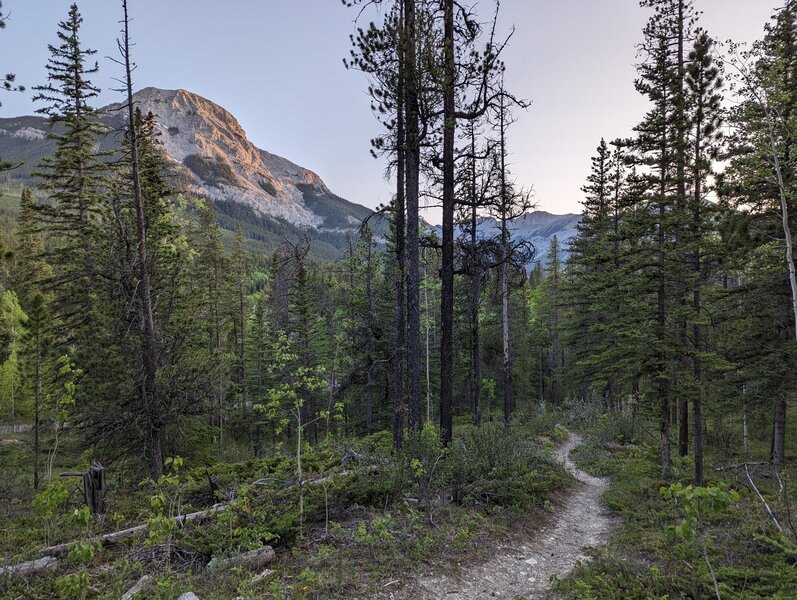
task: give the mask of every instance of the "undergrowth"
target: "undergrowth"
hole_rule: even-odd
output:
[[[92,552],[62,558],[56,571],[31,578],[0,577],[0,598],[118,598],[144,573],[154,577],[145,597],[172,598],[191,589],[202,598],[345,598],[368,593],[414,573],[425,561],[448,566],[489,553],[489,538],[510,534],[522,521],[553,507],[556,494],[570,479],[544,447],[566,435],[551,419],[532,425],[487,423],[477,428],[460,422],[451,448],[441,446],[439,432],[432,425],[406,438],[400,451],[393,450],[390,432],[382,432],[350,442],[357,461],[341,465],[345,445],[307,446],[304,451],[304,527],[299,528],[297,468],[293,456],[278,452],[267,458],[192,468],[190,462],[174,457],[168,474],[156,482],[144,482],[132,489],[113,486],[109,492],[109,512],[101,519],[75,521],[80,496],[61,479],[38,493],[32,504],[38,508],[6,513],[4,555],[7,562],[32,558],[47,544],[83,539],[143,522],[150,524],[150,532],[104,549],[92,544]],[[276,549],[278,557],[271,574],[252,584],[253,573],[237,570],[211,574],[202,569],[211,558],[231,556],[269,544]],[[212,519],[177,527],[171,517],[214,506],[221,505]]]
[[[556,592],[567,598],[594,599],[714,598],[748,600],[768,598],[797,598],[797,558],[794,529],[786,525],[785,518],[797,496],[797,489],[786,474],[781,491],[776,479],[756,474],[757,484],[775,513],[784,521],[784,531],[779,533],[744,476],[733,476],[739,469],[717,470],[708,467],[705,485],[699,488],[690,487],[693,464],[690,457],[675,459],[673,479],[662,479],[658,447],[629,435],[628,428],[606,418],[591,429],[585,442],[570,454],[580,467],[596,475],[609,477],[611,484],[604,496],[605,507],[621,519],[622,526],[605,547],[589,550],[589,560],[582,561],[568,578],[556,583]],[[706,464],[724,464],[720,456],[711,456]]]

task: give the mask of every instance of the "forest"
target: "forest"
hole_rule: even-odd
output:
[[[647,22],[638,35],[635,88],[647,106],[628,137],[605,131],[583,180],[581,218],[575,239],[539,248],[514,235],[513,223],[536,208],[535,197],[511,169],[513,126],[533,105],[506,87],[505,49],[523,32],[521,22],[502,38],[500,3],[445,0],[341,0],[355,24],[342,68],[360,77],[381,133],[369,142],[372,155],[386,159],[393,199],[362,219],[354,234],[329,233],[321,256],[306,233],[233,203],[221,204],[185,193],[163,153],[157,115],[142,112],[134,100],[135,48],[152,42],[134,27],[135,0],[118,0],[118,53],[104,62],[82,42],[79,5],[41,25],[52,31],[45,81],[32,83],[35,111],[49,120],[53,153],[31,169],[36,185],[0,187],[0,598],[81,598],[579,598],[797,598],[797,276],[793,246],[797,224],[797,0],[784,0],[752,44],[715,40],[701,21],[700,0],[640,0]],[[100,118],[98,69],[114,70],[124,128],[111,133]],[[20,157],[0,155],[0,176],[23,166]],[[442,210],[439,231],[422,217],[430,204]],[[25,90],[11,73],[1,84],[6,95]],[[100,150],[100,136],[117,138],[116,151]],[[0,30],[15,26],[0,3]],[[1,69],[14,71],[14,56],[3,55]],[[333,216],[335,199],[320,207]]]

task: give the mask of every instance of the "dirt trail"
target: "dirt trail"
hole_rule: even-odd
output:
[[[475,600],[503,598],[507,600],[545,598],[551,576],[563,577],[569,573],[578,559],[584,558],[582,547],[597,546],[603,543],[614,528],[614,521],[602,510],[600,498],[607,486],[607,482],[578,470],[569,458],[570,451],[583,441],[581,437],[571,433],[568,440],[556,451],[556,457],[581,484],[571,490],[564,503],[540,530],[531,533],[526,542],[498,548],[496,556],[485,563],[473,567],[463,568],[462,572],[450,575],[429,574],[403,589],[386,597],[424,600],[439,599]]]

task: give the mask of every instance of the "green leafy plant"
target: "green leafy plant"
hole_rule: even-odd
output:
[[[45,544],[49,544],[50,536],[52,530],[58,520],[57,509],[65,503],[68,497],[69,493],[65,483],[61,480],[56,480],[37,494],[33,500],[32,505],[43,528]]]
[[[711,542],[705,528],[705,519],[712,515],[720,515],[726,512],[731,504],[739,501],[739,494],[734,490],[724,490],[718,487],[711,486],[705,487],[684,486],[678,482],[666,487],[661,487],[660,492],[664,500],[671,500],[675,502],[681,507],[683,518],[678,524],[668,526],[668,534],[673,538],[697,546],[704,560],[709,571],[717,598],[721,600],[721,596],[714,568],[708,556],[708,546]]]
[[[164,543],[167,560],[171,553],[171,548],[174,533],[177,528],[175,517],[182,513],[182,501],[185,484],[180,481],[179,472],[183,465],[183,457],[177,456],[175,457],[168,457],[165,461],[166,472],[155,482],[150,482],[154,487],[154,492],[149,498],[149,517],[147,521],[149,529],[146,545],[150,548]]]

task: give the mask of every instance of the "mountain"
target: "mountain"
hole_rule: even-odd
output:
[[[533,263],[544,262],[553,237],[556,236],[562,251],[561,256],[563,260],[567,259],[569,243],[577,234],[577,226],[580,220],[580,215],[576,214],[557,215],[544,211],[535,211],[527,213],[511,222],[509,229],[513,239],[525,241],[531,243],[535,249]],[[482,238],[494,237],[500,234],[500,223],[492,217],[481,220],[477,227],[477,235]],[[436,236],[441,237],[441,227],[435,227]],[[455,236],[460,236],[464,232],[458,227],[455,231]]]
[[[144,113],[153,112],[160,127],[160,139],[176,188],[185,193],[211,200],[223,227],[232,230],[238,223],[244,227],[248,238],[269,248],[273,247],[283,235],[298,235],[305,232],[312,238],[315,254],[332,257],[347,245],[347,235],[356,233],[362,221],[373,212],[367,207],[348,201],[334,194],[317,174],[286,159],[258,148],[251,142],[235,117],[219,105],[188,91],[147,88],[135,93],[134,100]],[[54,151],[53,143],[46,139],[48,125],[46,117],[25,117],[0,119],[0,156],[24,165],[4,175],[4,179],[24,185],[34,184],[32,174],[40,160]],[[102,120],[112,132],[100,142],[100,149],[113,151],[118,148],[125,123],[123,105],[115,104],[102,109]]]
[[[362,221],[373,213],[369,208],[346,200],[334,194],[317,174],[284,158],[258,148],[248,139],[243,128],[234,116],[222,107],[189,91],[146,88],[134,94],[134,100],[144,113],[153,112],[158,123],[164,156],[169,165],[175,188],[187,194],[211,200],[221,226],[228,231],[241,227],[254,250],[272,250],[285,235],[295,237],[306,234],[311,238],[313,255],[322,258],[337,258],[347,249],[349,236],[355,235]],[[0,183],[12,188],[35,185],[33,174],[42,158],[53,153],[54,145],[47,137],[49,126],[46,117],[26,116],[0,119],[0,157],[21,164],[19,168],[0,174]],[[564,248],[575,232],[578,215],[559,216],[539,211],[527,214],[513,223],[513,234],[534,244],[537,249],[537,259],[544,256],[553,234],[557,234]],[[100,149],[111,152],[118,149],[125,124],[123,105],[114,104],[101,109],[102,119],[111,132],[100,142]],[[480,227],[483,235],[491,235],[497,226],[494,220],[488,219]],[[387,234],[387,225],[380,220],[374,225],[379,235]]]

